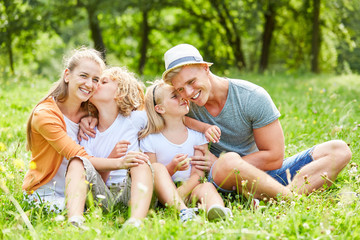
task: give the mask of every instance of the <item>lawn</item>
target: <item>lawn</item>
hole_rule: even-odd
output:
[[[243,75],[239,74],[233,76],[251,81],[265,88],[270,94],[281,113],[280,120],[285,134],[286,156],[290,156],[317,144],[334,139],[341,139],[348,143],[353,153],[351,163],[341,173],[331,188],[325,191],[318,191],[306,196],[297,196],[288,201],[261,203],[261,209],[254,211],[250,208],[248,202],[238,196],[224,196],[227,206],[233,209],[234,219],[215,223],[206,221],[202,212],[197,220],[182,225],[179,221],[176,212],[172,209],[158,209],[150,211],[142,229],[121,229],[122,223],[127,219],[127,211],[123,208],[106,213],[95,207],[88,209],[86,216],[86,223],[81,229],[70,226],[64,217],[65,213],[58,215],[46,212],[43,208],[33,208],[24,202],[21,188],[23,177],[28,167],[30,153],[25,150],[25,130],[27,118],[32,108],[46,93],[51,85],[50,81],[38,76],[24,77],[14,77],[0,81],[0,197],[0,239],[127,239],[223,239],[227,238],[248,239],[360,239],[360,207],[359,198],[348,192],[360,193],[359,172],[357,165],[359,164],[360,108],[360,76],[354,75],[271,74],[265,76],[252,74]],[[19,203],[25,214],[14,205]],[[28,218],[31,222],[24,222]]]

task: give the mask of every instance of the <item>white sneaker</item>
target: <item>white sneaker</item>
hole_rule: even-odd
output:
[[[72,217],[68,219],[68,222],[74,226],[77,227],[81,227],[83,224],[85,220],[86,219],[82,216],[72,216]]]
[[[233,217],[231,209],[224,207],[220,205],[215,204],[208,209],[207,214],[208,220],[211,221],[222,220],[228,217],[230,217],[231,219],[232,215]]]
[[[183,223],[194,219],[196,215],[196,212],[199,210],[196,208],[189,208],[187,209],[183,209],[181,210],[179,215],[181,223],[182,221]]]

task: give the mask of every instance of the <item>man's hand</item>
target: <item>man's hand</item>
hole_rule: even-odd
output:
[[[88,116],[83,118],[82,118],[79,124],[79,128],[78,137],[79,142],[83,139],[88,140],[88,138],[86,135],[86,134],[94,139],[96,132],[94,128],[96,127],[98,123],[98,119],[94,117],[90,116]]]
[[[219,127],[215,125],[209,125],[211,126],[207,128],[205,132],[205,136],[208,142],[216,143],[220,141],[221,131]]]
[[[112,151],[108,157],[109,158],[119,158],[125,156],[126,153],[128,149],[128,145],[130,145],[130,142],[125,140],[122,140],[117,143]]]
[[[217,159],[217,157],[210,152],[206,146],[202,145],[203,146],[194,146],[195,151],[197,150],[203,153],[202,155],[198,155],[194,156],[191,157],[192,160],[191,161],[192,166],[193,166],[198,169],[201,170],[208,172],[210,171],[211,167],[213,164]]]

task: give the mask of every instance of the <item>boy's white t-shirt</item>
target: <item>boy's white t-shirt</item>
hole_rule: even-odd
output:
[[[191,129],[187,128],[188,136],[185,142],[181,144],[175,144],[169,141],[162,133],[152,134],[149,135],[143,139],[140,140],[140,149],[144,152],[155,153],[156,155],[157,162],[164,164],[165,166],[170,163],[176,154],[188,154],[188,158],[194,155],[194,145],[202,145],[208,142],[207,141],[204,134]],[[190,177],[191,169],[190,167],[188,170],[182,171],[177,171],[172,177],[173,181],[186,181]]]
[[[103,132],[99,132],[99,130],[95,127],[96,133],[95,138],[88,137],[88,140],[82,140],[80,144],[84,147],[87,153],[92,156],[99,157],[107,158],[114,148],[117,143],[121,140],[126,140],[130,142],[130,145],[128,145],[128,151],[139,151],[138,132],[146,126],[147,122],[147,117],[145,111],[132,111],[128,117],[125,117],[119,114],[116,119],[113,123],[108,129]],[[111,186],[112,183],[121,183],[125,181],[127,173],[127,169],[123,169],[119,170],[110,171],[110,175],[106,183],[107,186]]]

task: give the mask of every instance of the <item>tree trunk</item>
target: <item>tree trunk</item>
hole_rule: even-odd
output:
[[[140,50],[140,55],[141,53],[139,64],[138,71],[139,69],[139,74],[143,75],[144,68],[146,63],[147,53],[147,45],[148,47],[150,29],[148,21],[148,10],[146,9],[145,8],[142,12],[142,36]]]
[[[221,9],[220,8],[220,4],[215,0],[211,0],[210,2],[217,12],[219,19],[220,23],[224,28],[226,32],[226,37],[233,51],[233,54],[236,62],[235,64],[240,70],[246,67],[246,64],[244,56],[242,49],[241,39],[236,27],[235,23],[233,22],[231,17],[229,11],[224,3],[222,5],[223,10]],[[228,25],[227,20],[230,21],[230,26],[233,28],[229,28]]]
[[[12,45],[12,19],[10,19],[9,7],[10,5],[9,1],[4,1],[5,9],[5,14],[6,12],[8,24],[6,28],[6,47],[9,59],[9,63],[12,75],[13,73],[14,75],[14,63]]]
[[[276,14],[276,10],[274,5],[273,0],[269,0],[268,3],[268,7],[265,13],[264,14],[265,18],[265,22],[263,35],[262,40],[262,47],[260,60],[259,67],[259,72],[263,72],[267,69],[270,52],[270,48],[274,30],[275,28],[276,21],[275,20]]]
[[[318,61],[320,49],[321,40],[320,37],[321,33],[320,32],[320,20],[319,22],[320,14],[320,0],[313,0],[313,21],[312,40],[311,59],[311,71],[318,74],[319,70]]]
[[[9,60],[10,65],[11,73],[14,74],[14,62],[13,58],[12,43],[12,38],[11,33],[8,28],[7,35],[6,43],[7,49]]]
[[[92,9],[91,6],[87,6],[86,9],[88,13],[89,21],[89,27],[91,32],[91,36],[94,43],[94,48],[99,51],[100,51],[104,60],[106,59],[106,55],[105,50],[106,50],[105,45],[103,41],[101,30],[99,23],[99,22],[96,12],[95,14],[95,9]]]

